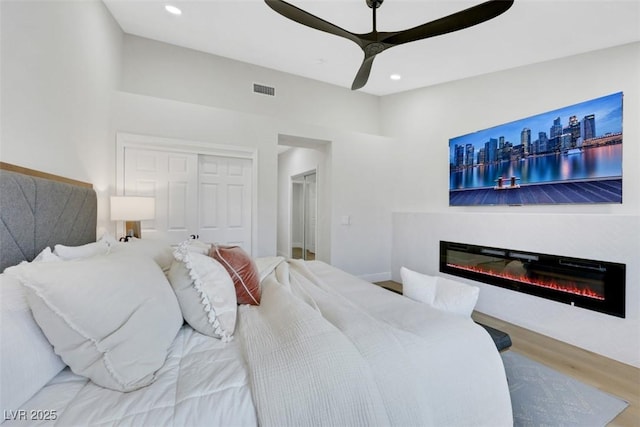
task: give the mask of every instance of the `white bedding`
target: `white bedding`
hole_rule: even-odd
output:
[[[22,407],[28,420],[32,409],[55,411],[57,425],[190,425],[378,425],[493,426],[512,425],[511,405],[502,361],[489,335],[471,320],[441,312],[367,283],[321,262],[301,262],[279,263],[273,259],[264,263],[261,306],[241,306],[234,340],[230,344],[202,335],[185,325],[175,339],[166,362],[152,385],[127,394],[101,388],[65,369]],[[6,421],[4,425],[24,425],[24,420]]]
[[[244,362],[240,352],[238,342],[224,343],[217,339],[202,335],[185,324],[178,334],[171,348],[165,365],[158,371],[156,381],[149,386],[129,393],[123,393],[99,387],[83,377],[73,374],[67,367],[22,407],[24,414],[17,413],[16,420],[5,421],[4,426],[25,425],[24,420],[20,420],[20,414],[31,422],[37,421],[32,417],[32,411],[54,411],[56,420],[52,424],[64,426],[112,425],[127,426],[195,426],[258,425],[248,382]]]
[[[333,300],[341,301],[336,295],[342,296],[358,310],[370,315],[372,324],[383,327],[397,345],[396,350],[400,356],[380,361],[380,371],[391,364],[405,363],[413,369],[406,377],[392,379],[397,387],[406,387],[406,382],[419,381],[424,385],[422,396],[396,396],[407,405],[412,405],[412,399],[417,399],[421,405],[429,405],[431,421],[425,424],[437,426],[496,426],[513,425],[510,397],[502,360],[487,332],[468,318],[440,311],[370,284],[321,262],[300,263],[294,260],[292,269],[310,279],[317,286],[316,295],[322,288],[327,294],[324,304],[319,306],[321,310]],[[354,339],[366,338],[368,334],[355,332]]]

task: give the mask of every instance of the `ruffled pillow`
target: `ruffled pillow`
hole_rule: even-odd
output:
[[[183,242],[174,252],[175,259],[167,276],[177,297],[184,318],[190,326],[200,333],[220,339],[225,343],[231,340],[235,329],[237,305],[236,295],[233,281],[223,266],[216,260],[197,251],[191,250],[189,242]]]
[[[212,245],[209,256],[219,261],[227,271],[233,280],[238,304],[244,304],[259,305],[261,296],[260,287],[260,278],[257,266],[252,258],[239,246],[222,246]]]

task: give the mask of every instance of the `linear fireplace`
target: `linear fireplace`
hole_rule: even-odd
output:
[[[575,258],[508,249],[440,241],[440,271],[446,273],[561,302],[624,318],[625,314],[625,264]]]

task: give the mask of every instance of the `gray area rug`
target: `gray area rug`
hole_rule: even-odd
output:
[[[620,399],[574,379],[512,351],[501,352],[509,384],[513,410],[514,426],[573,426],[588,427],[605,426],[627,407],[628,403]]]

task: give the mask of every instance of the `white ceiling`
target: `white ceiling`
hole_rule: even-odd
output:
[[[461,31],[392,48],[376,56],[368,83],[361,91],[377,95],[389,94],[618,45],[640,40],[640,0],[517,0],[510,10],[495,19]],[[124,32],[189,48],[349,88],[362,61],[362,50],[351,41],[302,26],[279,15],[260,0],[103,0]],[[388,0],[377,10],[378,31],[397,31],[421,24],[484,2],[479,0]],[[371,11],[364,0],[289,0],[292,4],[352,32],[365,33],[371,31]],[[169,15],[164,9],[164,4],[174,4],[182,10],[182,16]],[[393,73],[401,74],[402,79],[394,82],[388,78]]]

